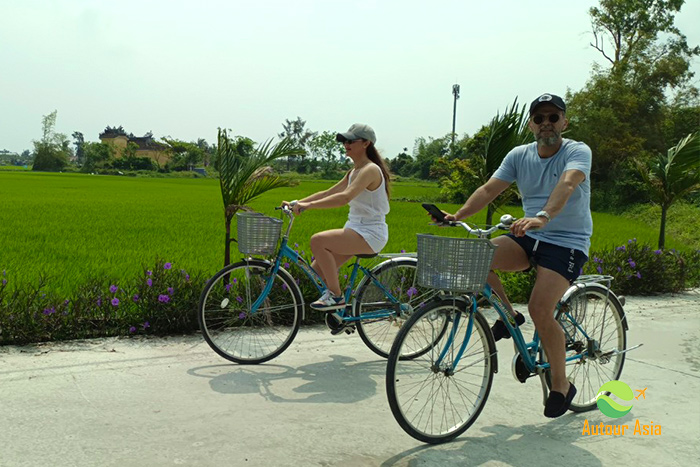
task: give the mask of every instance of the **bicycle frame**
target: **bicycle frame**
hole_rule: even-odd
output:
[[[348,283],[344,292],[344,297],[346,304],[346,308],[340,311],[343,321],[352,322],[362,320],[385,318],[403,310],[404,306],[374,275],[371,271],[359,263],[359,258],[356,258]],[[323,293],[328,287],[316,270],[302,257],[287,244],[294,218],[292,214],[284,210],[290,219],[269,275],[266,279],[266,284],[261,294],[251,306],[251,313],[255,313],[271,290],[275,276],[280,268],[284,259],[288,259],[298,266],[315,286],[319,293]],[[352,306],[351,298],[353,293],[353,289],[358,275],[358,270],[371,279],[373,284],[380,288],[387,299],[386,305],[394,306],[394,310],[380,310],[370,313],[365,313],[362,317],[356,316],[350,316],[348,312]]]

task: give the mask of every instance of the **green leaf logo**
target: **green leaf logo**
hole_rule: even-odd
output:
[[[633,390],[625,383],[620,381],[614,380],[602,385],[598,392],[597,399],[597,405],[600,411],[605,415],[611,418],[619,418],[625,415],[632,409],[632,405],[627,406],[619,404],[610,398],[606,393],[614,394],[617,398],[630,402],[633,398]]]

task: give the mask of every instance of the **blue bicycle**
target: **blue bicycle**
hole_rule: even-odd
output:
[[[511,365],[514,377],[523,383],[532,376],[539,375],[542,385],[544,404],[551,386],[550,368],[536,331],[528,343],[499,298],[486,282],[495,247],[486,237],[498,229],[507,230],[514,219],[506,214],[498,225],[486,230],[476,229],[462,222],[453,222],[480,238],[450,238],[418,234],[418,283],[448,292],[412,315],[399,332],[392,346],[387,366],[386,389],[392,413],[400,425],[408,434],[421,441],[434,444],[451,440],[465,431],[473,424],[481,412],[489,395],[494,375],[498,370],[497,351],[489,326],[479,307],[490,305],[504,322],[513,339],[516,352]],[[619,379],[627,350],[626,333],[628,328],[622,300],[608,288],[612,276],[581,276],[566,292],[556,307],[555,316],[564,331],[566,343],[567,378],[577,386],[578,392],[571,406],[571,411],[580,412],[594,409],[599,388],[606,382]],[[434,342],[431,350],[410,361],[400,357],[417,349],[422,349]],[[445,321],[451,324],[447,333],[442,328]]]
[[[237,213],[238,249],[245,255],[241,260],[222,269],[209,280],[201,295],[198,313],[200,328],[207,343],[223,358],[242,364],[255,364],[267,361],[281,354],[291,344],[297,333],[305,311],[305,304],[299,285],[288,269],[289,263],[298,265],[320,294],[327,289],[319,274],[287,243],[294,220],[293,212],[286,207],[281,209],[288,219],[287,230],[279,241],[283,220],[252,213]],[[335,313],[326,313],[325,320],[332,333],[351,333],[357,330],[364,343],[375,353],[386,359],[397,332],[408,318],[438,293],[416,283],[416,258],[405,254],[380,255],[388,259],[370,269],[360,264],[360,259],[379,256],[375,255],[357,255],[345,292],[346,308]],[[414,349],[403,357],[414,358],[430,348]],[[265,255],[272,259],[256,258],[249,255]],[[361,272],[362,276],[356,289],[355,284]],[[442,329],[448,328],[445,320]]]

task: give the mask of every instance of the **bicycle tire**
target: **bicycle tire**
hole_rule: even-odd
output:
[[[487,320],[479,313],[466,312],[467,301],[447,298],[432,303],[414,314],[400,330],[392,347],[387,364],[386,389],[390,407],[393,415],[404,431],[417,440],[432,444],[447,442],[463,433],[475,422],[482,410],[490,393],[494,373],[497,369],[496,349]],[[402,353],[411,353],[403,347],[415,345],[422,347],[425,341],[433,342],[440,331],[431,325],[437,314],[443,314],[453,326],[428,352],[414,359],[401,359]],[[454,373],[447,371],[464,339],[470,320],[474,324],[467,347]],[[436,360],[446,347],[454,329],[454,338],[440,365],[436,367]],[[460,317],[457,329],[453,328],[458,316]]]
[[[270,292],[256,312],[250,313],[251,305],[261,294],[272,264],[264,260],[251,259],[234,263],[221,270],[210,279],[201,294],[198,312],[198,319],[201,331],[206,341],[215,352],[226,359],[239,364],[258,364],[269,360],[281,354],[291,343],[297,334],[302,318],[303,301],[297,285],[291,275],[284,269],[278,270]]]
[[[417,260],[413,258],[400,258],[386,261],[374,267],[371,271],[372,275],[400,301],[405,310],[386,317],[374,319],[361,319],[356,322],[357,331],[366,346],[375,353],[384,358],[388,358],[391,347],[399,330],[415,310],[423,306],[439,292],[435,290],[422,287],[416,283]],[[369,275],[365,275],[358,286],[355,296],[353,311],[354,316],[359,318],[370,313],[386,309],[388,305],[386,295],[371,279]],[[420,354],[416,353],[404,358],[411,358]]]
[[[557,310],[556,318],[565,333],[567,358],[587,351],[587,339],[565,314],[567,310],[587,335],[598,341],[600,352],[603,356],[615,349],[623,352],[626,348],[626,328],[624,311],[617,297],[604,285],[594,283],[581,286],[566,299]],[[623,368],[626,354],[622,353],[605,358],[585,358],[566,363],[567,379],[577,387],[577,393],[570,407],[573,412],[585,412],[597,408],[598,389],[606,382],[619,379]],[[551,388],[551,372],[549,368],[545,373],[546,384]],[[545,352],[540,348],[541,361],[547,361]]]

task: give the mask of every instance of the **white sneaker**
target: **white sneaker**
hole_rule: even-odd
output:
[[[322,311],[333,311],[344,308],[346,306],[344,298],[342,296],[336,297],[331,291],[327,289],[318,300],[310,304],[310,307],[315,310]]]

